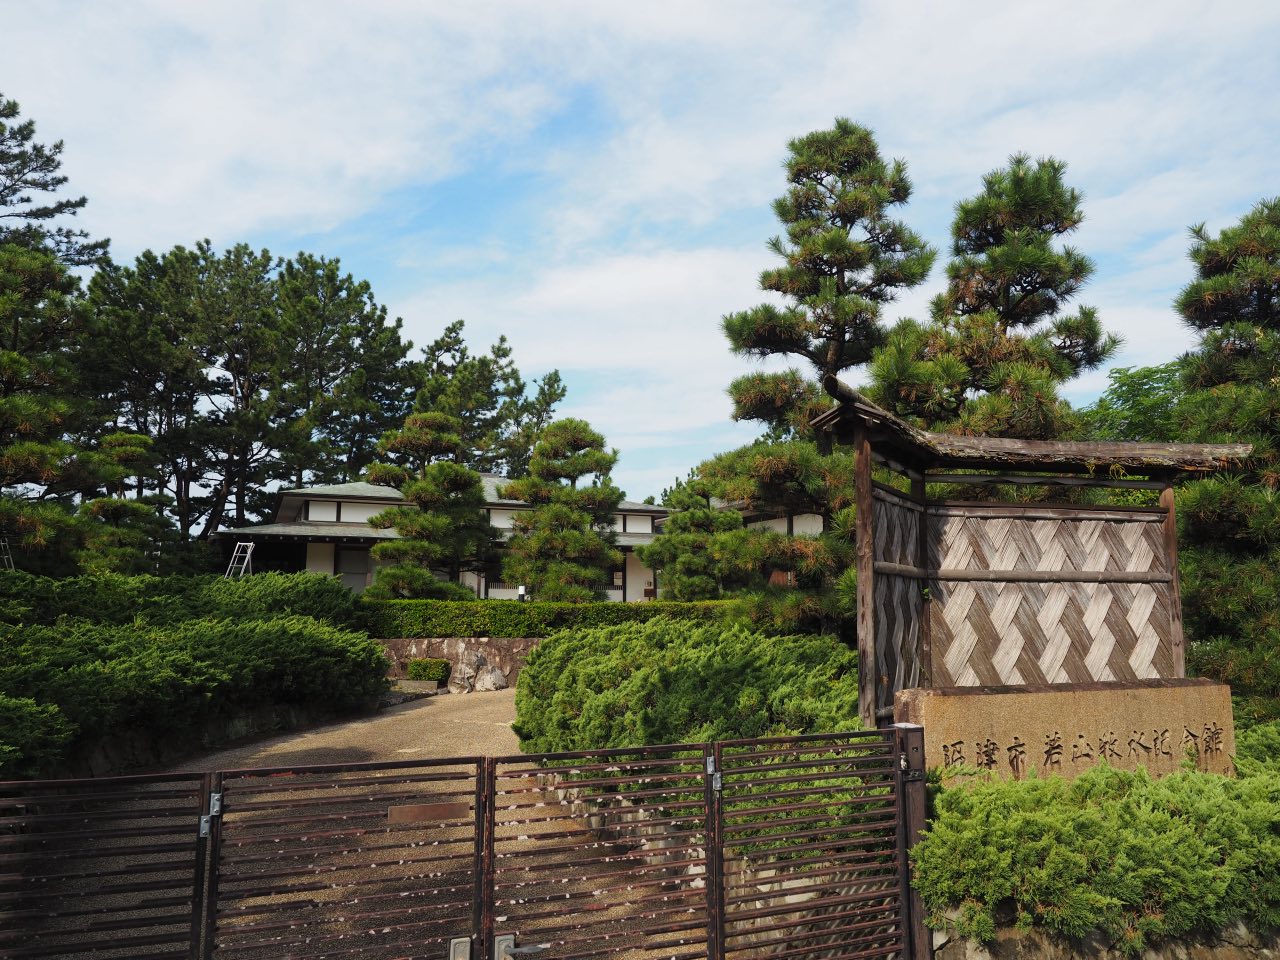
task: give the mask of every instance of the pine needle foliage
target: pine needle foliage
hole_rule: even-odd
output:
[[[1104,363],[1120,345],[1119,337],[1105,333],[1095,309],[1086,306],[1067,313],[1068,305],[1093,274],[1093,263],[1076,249],[1056,242],[1075,231],[1083,220],[1082,195],[1064,182],[1066,164],[1052,157],[1033,161],[1025,154],[1015,154],[1007,166],[987,174],[980,194],[957,204],[946,290],[934,299],[928,323],[906,318],[894,327],[872,365],[873,397],[889,410],[936,430],[1046,440],[1074,432],[1076,419],[1058,391],[1061,384]]]
[[[463,572],[483,570],[491,549],[493,534],[485,510],[486,499],[480,474],[453,461],[461,449],[460,421],[441,412],[410,414],[401,430],[386,434],[379,447],[384,456],[392,461],[373,465],[367,476],[370,483],[399,487],[406,503],[383,511],[368,521],[377,529],[395,528],[401,538],[375,545],[371,551],[374,558],[387,566],[380,567],[368,594],[379,599],[406,598],[471,599],[475,595],[457,582]]]
[[[1237,223],[1213,236],[1202,224],[1192,228],[1190,255],[1196,274],[1174,302],[1185,324],[1199,334],[1198,346],[1180,360],[1183,395],[1176,408],[1183,437],[1202,442],[1248,442],[1254,451],[1237,473],[1188,484],[1180,491],[1178,503],[1182,528],[1181,566],[1190,663],[1203,674],[1231,682],[1247,715],[1264,719],[1280,714],[1280,554],[1280,200],[1262,199]]]
[[[773,205],[785,232],[769,241],[769,247],[784,263],[760,274],[760,288],[778,295],[786,304],[767,303],[723,317],[722,326],[735,354],[761,359],[787,355],[806,362],[806,369],[772,373],[755,372],[735,380],[730,387],[735,419],[762,420],[777,437],[797,436],[815,439],[823,453],[830,453],[829,438],[812,436],[808,421],[829,404],[819,385],[823,378],[866,363],[885,338],[880,313],[901,292],[926,280],[936,252],[892,214],[909,199],[912,189],[904,161],[883,159],[871,130],[839,117],[831,129],[816,131],[790,141],[785,165],[789,189]]]
[[[513,532],[503,559],[503,578],[508,582],[526,585],[536,599],[579,603],[602,599],[611,572],[624,562],[612,528],[614,515],[624,495],[609,478],[618,453],[605,449],[605,439],[584,420],[568,418],[553,422],[543,431],[531,454],[528,476],[502,486],[499,495],[532,504],[532,511],[521,511],[513,520]]]

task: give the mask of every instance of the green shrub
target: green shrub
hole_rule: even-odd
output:
[[[726,601],[618,603],[605,602],[585,604],[491,600],[454,601],[430,600],[364,600],[361,604],[364,626],[372,636],[388,638],[475,637],[546,637],[561,629],[573,628],[582,629],[652,620],[659,617],[708,622],[722,621],[733,617],[734,605]]]
[[[742,625],[704,624],[661,618],[641,623],[561,631],[534,648],[517,684],[515,728],[525,752],[550,752],[858,729],[856,654],[833,639],[825,636],[767,637]]]
[[[1128,955],[1139,955],[1153,939],[1217,931],[1239,919],[1265,929],[1280,926],[1280,777],[1266,774],[1239,780],[1187,771],[1154,782],[1145,771],[1130,773],[1099,767],[1070,782],[1057,778],[1019,782],[983,782],[941,792],[929,833],[913,853],[916,883],[937,927],[952,922],[960,934],[984,941],[994,937],[997,911],[1011,906],[1018,925],[1079,937],[1099,930]]]
[[[51,768],[61,757],[64,749],[74,732],[72,724],[63,717],[57,706],[50,704],[39,704],[30,699],[19,699],[0,694],[0,779],[12,779],[35,776],[43,769]]]
[[[57,710],[68,726],[67,748],[129,728],[150,731],[177,741],[198,731],[208,720],[228,716],[243,708],[274,704],[322,707],[327,712],[344,712],[363,706],[385,689],[386,659],[382,647],[366,636],[303,616],[264,620],[193,620],[171,625],[115,625],[66,620],[55,626],[0,626],[0,694]],[[28,747],[4,737],[17,751],[7,763],[49,769],[56,738],[51,734],[43,739],[27,737]],[[57,733],[51,719],[47,730]]]
[[[307,616],[342,626],[354,625],[358,600],[336,577],[304,573],[265,573],[237,579],[218,577],[164,577],[99,574],[56,580],[19,572],[0,574],[0,618],[9,623],[54,624],[61,616],[108,624],[124,624],[138,621],[155,624],[170,624],[201,618],[267,619],[292,615]]]
[[[447,659],[437,658],[410,659],[407,668],[407,679],[415,681],[435,681],[441,684],[447,683],[451,673],[451,664]]]

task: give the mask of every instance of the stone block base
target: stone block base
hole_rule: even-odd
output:
[[[1145,767],[1156,777],[1177,771],[1188,758],[1201,770],[1226,774],[1233,773],[1234,734],[1229,686],[1201,679],[997,687],[919,688],[898,692],[895,703],[895,720],[923,725],[927,767],[978,767],[1012,779],[1057,774],[1072,778],[1106,760],[1113,768],[1130,769]]]

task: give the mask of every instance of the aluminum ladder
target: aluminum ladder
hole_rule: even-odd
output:
[[[0,538],[0,569],[11,571],[15,570],[14,563],[9,543],[8,537],[4,536]]]
[[[225,575],[225,578],[239,578],[252,573],[251,559],[255,544],[251,542],[238,542]]]

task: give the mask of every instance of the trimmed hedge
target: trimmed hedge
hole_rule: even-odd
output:
[[[322,706],[326,711],[341,712],[363,708],[386,688],[387,661],[381,645],[365,636],[305,616],[253,621],[196,620],[170,625],[115,625],[63,619],[56,627],[0,625],[0,776],[18,776],[52,772],[80,746],[128,730],[151,731],[179,743],[197,733],[207,722],[232,715],[242,709],[275,704]]]
[[[1018,925],[1079,938],[1099,930],[1129,956],[1138,956],[1154,939],[1214,933],[1239,920],[1261,929],[1280,928],[1280,776],[1266,773],[1238,780],[1187,770],[1156,781],[1144,771],[1124,772],[1101,766],[1069,782],[1057,777],[1016,782],[989,781],[942,791],[927,836],[913,852],[915,881],[936,926],[953,926],[959,934],[987,942],[995,936],[998,912],[1011,906]]]
[[[614,603],[605,602],[585,604],[499,600],[456,601],[419,599],[382,601],[366,599],[360,603],[363,627],[374,637],[389,638],[482,637],[543,638],[563,629],[585,629],[648,621],[658,618],[719,622],[734,617],[734,605],[731,601]]]
[[[524,751],[534,753],[756,737],[858,729],[856,653],[827,636],[768,637],[742,625],[698,624],[662,618],[646,622],[556,633],[533,649],[517,683],[515,728]]]
[[[19,572],[0,574],[0,619],[6,622],[50,625],[62,616],[115,625],[139,621],[152,624],[174,624],[193,619],[232,618],[239,620],[258,620],[294,615],[307,616],[341,626],[355,626],[358,600],[336,577],[313,574],[264,573],[238,579],[219,577],[165,577],[100,574],[57,580]]]
[[[441,658],[421,658],[409,660],[407,667],[407,679],[413,681],[435,681],[441,684],[447,683],[451,674],[452,667],[449,660]]]

